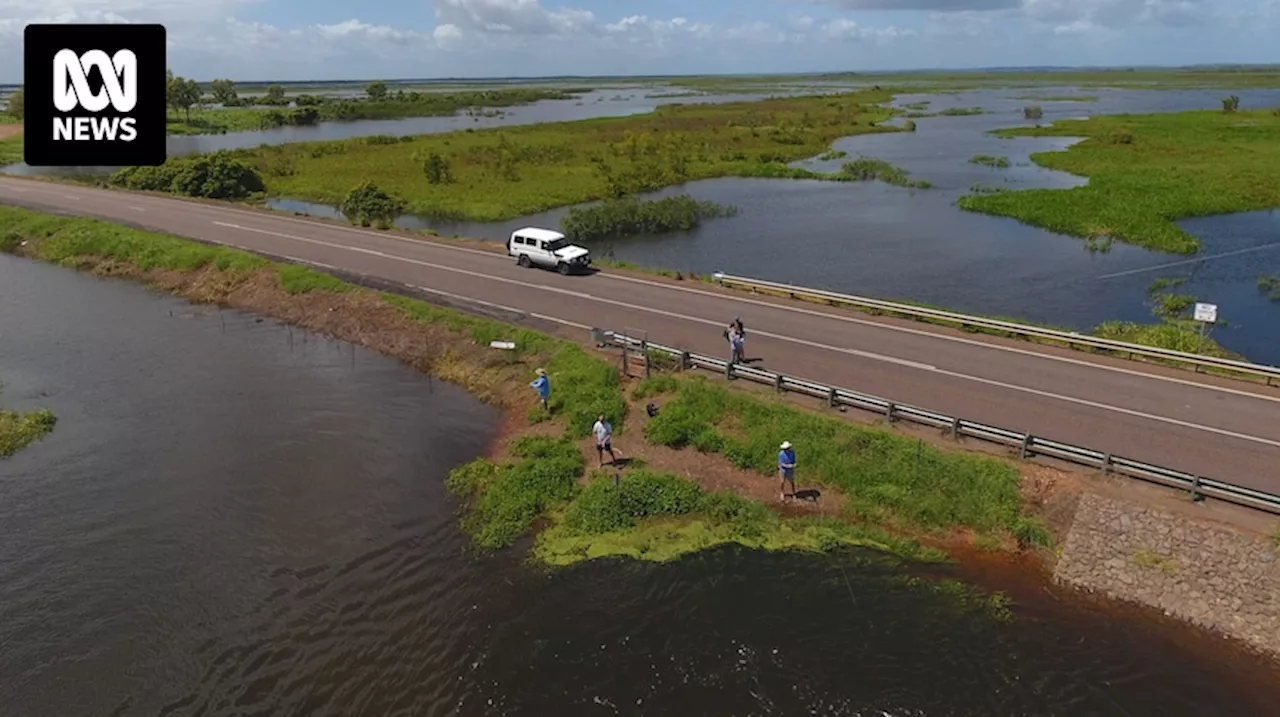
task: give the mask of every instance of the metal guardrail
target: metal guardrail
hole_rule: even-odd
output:
[[[636,349],[646,357],[656,353],[675,357],[680,369],[703,369],[773,387],[780,392],[799,393],[824,400],[832,407],[849,406],[881,415],[891,422],[900,420],[944,430],[953,438],[968,437],[1018,450],[1020,460],[1041,455],[1100,470],[1105,474],[1116,474],[1190,492],[1193,500],[1211,497],[1238,505],[1280,514],[1280,496],[1188,473],[1032,435],[971,421],[861,393],[743,365],[615,333],[595,330],[592,335],[603,345],[612,344],[627,349]]]
[[[1265,379],[1268,386],[1280,382],[1280,367],[1213,357],[1088,336],[1073,332],[1067,332],[917,306],[802,287],[788,284],[715,273],[713,277],[716,282],[726,287],[737,287],[756,292],[773,292],[785,294],[793,298],[816,300],[829,304],[853,306],[911,317],[943,321],[965,327],[984,328],[1022,336],[1052,340],[1072,346],[1086,346],[1126,354],[1130,357],[1139,356],[1158,359],[1192,366],[1198,371],[1202,368],[1213,368],[1235,372]]]

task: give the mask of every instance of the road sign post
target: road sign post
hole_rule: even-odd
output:
[[[1217,322],[1218,307],[1216,304],[1202,303],[1196,302],[1194,309],[1194,320],[1200,324],[1200,337],[1198,350],[1203,353],[1208,326]]]

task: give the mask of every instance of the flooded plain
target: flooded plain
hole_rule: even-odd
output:
[[[429,380],[389,359],[244,314],[188,304],[126,282],[97,278],[0,254],[0,377],[6,409],[52,408],[60,420],[52,435],[0,465],[0,626],[0,704],[5,714],[39,717],[74,715],[868,715],[1207,715],[1268,713],[1280,696],[1276,668],[1198,631],[1109,603],[1087,602],[1031,578],[1009,584],[1011,616],[957,597],[958,568],[913,569],[867,550],[804,556],[722,548],[666,565],[607,560],[553,572],[527,565],[520,549],[493,556],[474,556],[457,528],[457,503],[442,487],[448,469],[483,452],[496,431],[497,414],[452,386]]]

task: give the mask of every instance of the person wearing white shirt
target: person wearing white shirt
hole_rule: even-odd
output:
[[[610,454],[611,458],[610,464],[612,465],[617,462],[617,457],[611,443],[612,437],[612,426],[603,414],[599,416],[592,429],[596,440],[596,445],[601,468],[603,465],[603,455],[606,451]]]

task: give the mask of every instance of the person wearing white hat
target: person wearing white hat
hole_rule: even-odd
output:
[[[781,482],[781,500],[785,500],[789,497],[794,497],[795,491],[794,470],[796,466],[796,459],[793,447],[789,441],[784,441],[780,446],[780,451],[778,455],[778,465]],[[789,486],[790,494],[786,493]]]

